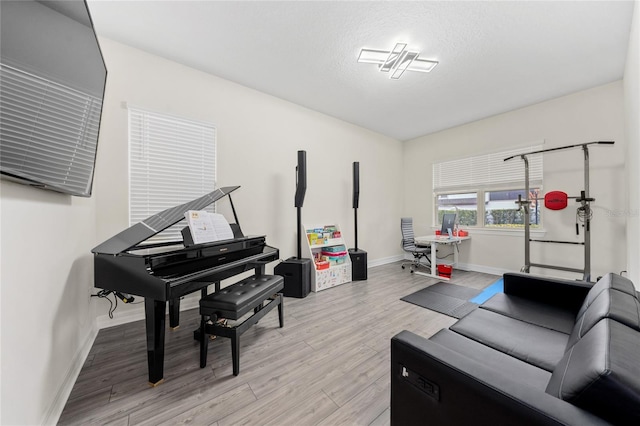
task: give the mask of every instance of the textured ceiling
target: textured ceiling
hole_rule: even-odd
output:
[[[87,0],[98,34],[372,130],[399,140],[406,140],[620,79],[623,75],[633,8],[633,1],[453,1],[391,2],[311,1],[251,2],[235,1],[117,1]],[[391,80],[374,65],[356,62],[360,48],[391,49],[397,42],[406,42],[409,49],[421,51],[420,56],[441,62],[431,73],[406,72],[400,80]]]

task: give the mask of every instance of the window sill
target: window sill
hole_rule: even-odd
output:
[[[507,229],[491,228],[469,227],[461,227],[462,230],[468,231],[470,236],[477,235],[497,235],[519,237],[524,237],[524,229]],[[530,236],[538,238],[546,235],[546,229],[530,229]],[[433,228],[435,234],[435,230],[440,228]]]

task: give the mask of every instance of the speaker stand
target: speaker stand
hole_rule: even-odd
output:
[[[350,248],[348,250],[352,265],[352,281],[367,280],[367,269],[368,271],[367,262],[367,252],[358,248],[358,232],[357,209],[357,203],[354,195],[354,214],[355,244],[355,248]],[[354,180],[355,182],[356,170],[356,163],[354,163]]]

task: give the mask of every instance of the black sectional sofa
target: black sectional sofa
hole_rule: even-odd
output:
[[[391,339],[391,425],[553,425],[640,424],[640,303],[633,282],[619,275],[607,274],[595,284],[512,273],[504,275],[504,293],[499,293],[449,328],[440,331],[428,339],[404,330]]]

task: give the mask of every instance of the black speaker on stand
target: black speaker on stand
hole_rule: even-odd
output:
[[[284,286],[283,295],[289,297],[304,298],[309,294],[311,287],[312,259],[302,259],[301,230],[302,230],[301,215],[301,209],[303,205],[306,189],[306,151],[298,151],[298,164],[296,168],[296,188],[294,204],[297,209],[297,257],[292,257],[280,263],[274,269],[274,273],[284,277]]]
[[[359,162],[353,162],[353,200],[354,216],[355,238],[355,248],[350,248],[348,250],[352,265],[352,281],[363,280],[367,280],[367,252],[358,248],[358,235],[357,212],[359,204]]]

